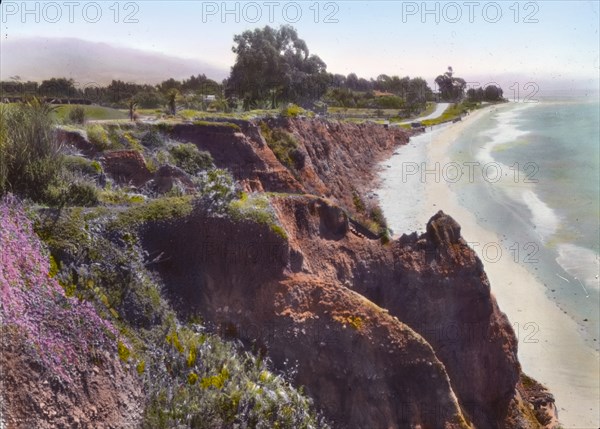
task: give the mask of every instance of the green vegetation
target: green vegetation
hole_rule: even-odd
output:
[[[93,161],[81,156],[74,156],[68,155],[63,158],[66,169],[74,173],[80,173],[81,175],[94,176],[99,175],[102,171],[102,167],[98,161]]]
[[[257,223],[268,225],[272,231],[283,239],[287,239],[287,233],[278,223],[277,217],[272,207],[268,196],[264,194],[250,194],[242,193],[239,199],[231,201],[228,207],[228,213],[236,220],[240,221],[247,220],[251,220]]]
[[[169,151],[177,166],[181,168],[189,174],[195,175],[204,170],[210,169],[213,165],[213,160],[211,155],[207,152],[199,150],[196,145],[190,143],[186,144],[179,144],[170,148]]]
[[[422,125],[426,127],[436,125],[441,123],[448,122],[461,117],[469,111],[481,107],[475,103],[471,103],[467,101],[463,101],[463,102],[450,105],[444,112],[440,117],[434,119],[421,121]]]
[[[462,99],[466,85],[466,83],[464,79],[454,76],[453,68],[450,65],[445,73],[436,77],[435,81],[439,88],[442,101],[458,102]]]
[[[116,120],[127,119],[127,114],[123,111],[103,106],[93,105],[58,105],[55,114],[57,121],[64,123],[70,122],[78,124],[84,123],[70,119],[73,111],[83,112],[83,116],[85,120]]]
[[[100,191],[99,196],[99,201],[107,205],[124,205],[128,206],[145,202],[147,199],[147,197],[141,194],[133,193],[129,192],[125,188],[118,187],[114,189],[106,187],[108,188]]]
[[[164,138],[156,129],[151,129],[145,133],[144,133],[141,139],[141,144],[146,147],[150,149],[155,149],[160,147],[164,145]]]
[[[241,131],[240,127],[236,124],[229,122],[214,122],[208,121],[196,120],[195,122],[194,120],[194,125],[199,126],[205,126],[222,127],[226,127],[238,132]]]
[[[305,110],[295,104],[291,103],[285,105],[281,108],[280,115],[283,117],[290,117],[292,118],[297,117],[301,115],[306,115],[307,113]]]
[[[476,89],[472,88],[468,89],[466,93],[467,100],[471,102],[494,102],[505,101],[503,98],[503,90],[498,86],[493,85],[489,85],[484,88],[486,89],[480,87]]]
[[[95,183],[82,176],[76,175],[69,175],[63,173],[61,181],[57,184],[52,184],[48,185],[44,199],[46,203],[52,206],[62,207],[67,205],[74,206],[88,207],[97,205],[99,202],[99,191]]]
[[[36,230],[49,246],[54,260],[53,274],[69,295],[94,304],[99,314],[117,326],[121,334],[116,343],[117,358],[133,366],[144,384],[147,400],[142,423],[143,428],[202,427],[232,427],[235,423],[244,427],[269,428],[328,428],[327,423],[315,412],[312,402],[282,376],[270,372],[270,362],[242,350],[241,345],[226,342],[193,321],[180,320],[170,307],[154,277],[148,270],[148,262],[140,244],[137,227],[143,222],[169,219],[189,213],[191,202],[184,198],[151,202],[114,216],[106,209],[67,209],[59,213],[46,210],[37,215]],[[238,210],[257,212],[268,206],[268,200],[244,197],[245,204]]]
[[[227,170],[214,168],[207,171],[200,172],[194,179],[202,205],[207,210],[218,213],[226,212],[230,202],[237,198],[239,194],[238,188],[234,178]]]
[[[91,143],[100,151],[103,151],[114,147],[114,143],[109,139],[109,135],[105,129],[100,125],[96,124],[86,126],[86,132],[88,140]]]
[[[60,143],[56,140],[53,127],[54,123],[52,117],[53,107],[34,99],[32,101],[8,108],[0,106],[1,139],[0,144],[0,195],[11,192],[36,201],[46,201],[49,187],[60,187],[63,170],[63,160],[60,150]]]
[[[365,212],[366,208],[364,202],[358,193],[354,190],[353,193],[353,202],[355,210],[359,213],[361,213]]]
[[[234,36],[234,44],[233,51],[237,56],[226,85],[226,94],[231,94],[242,100],[244,111],[262,105],[269,105],[272,109],[276,108],[279,100],[301,104],[309,104],[319,99],[326,91],[328,77],[325,64],[318,56],[310,54],[305,41],[299,38],[295,28],[285,25],[276,30],[268,26],[261,29],[249,30]]]
[[[165,428],[178,427],[201,428],[249,427],[270,429],[275,428],[328,428],[327,423],[314,412],[311,401],[287,382],[285,378],[270,371],[268,362],[241,350],[238,345],[224,342],[214,335],[206,334],[200,326],[193,325],[189,327],[173,327],[159,353],[169,362],[170,372],[166,373],[158,364],[156,359],[152,359],[151,369],[145,372],[154,374],[149,403],[144,416],[143,428]],[[198,356],[191,364],[188,357],[191,350]],[[179,385],[178,389],[171,389],[172,384]]]
[[[188,215],[192,212],[193,206],[193,196],[184,196],[182,197],[170,197],[151,200],[139,205],[133,206],[122,212],[118,213],[113,223],[113,227],[119,230],[126,229],[149,222],[154,222],[165,221],[180,218]]]
[[[69,122],[76,124],[84,124],[86,119],[85,109],[81,106],[74,106],[69,110],[68,114],[68,118]]]
[[[267,144],[279,161],[295,175],[297,176],[299,171],[304,165],[304,157],[299,149],[299,145],[292,134],[280,128],[271,129],[267,123],[263,121],[259,125],[263,136]]]

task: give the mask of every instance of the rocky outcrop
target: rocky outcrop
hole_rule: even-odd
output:
[[[382,125],[371,123],[358,124],[324,120],[296,119],[277,119],[268,123],[273,127],[280,127],[293,134],[299,145],[299,150],[305,157],[304,166],[299,172],[299,179],[308,193],[326,196],[347,209],[354,210],[353,196],[355,192],[362,194],[371,189],[376,176],[376,167],[379,162],[390,156],[395,148],[408,142],[411,132],[400,128],[386,128]]]
[[[56,128],[56,136],[57,140],[64,144],[72,146],[76,150],[80,152],[87,157],[91,158],[95,156],[98,152],[97,147],[90,142],[85,134],[83,130],[74,130],[62,128]]]
[[[336,241],[326,240],[319,231],[320,220],[311,219],[309,210],[297,199],[276,199],[275,204],[290,235],[290,241],[303,256],[303,270],[342,284],[366,297],[415,330],[432,346],[438,359],[443,363],[465,415],[478,427],[492,428],[531,427],[532,417],[528,411],[529,423],[515,426],[516,388],[521,372],[517,357],[517,340],[507,318],[498,308],[481,262],[460,235],[460,226],[450,217],[440,212],[429,221],[426,234],[405,236],[387,246],[348,235]]]
[[[191,192],[195,186],[187,173],[180,168],[169,165],[163,165],[155,172],[152,184],[152,188],[159,194],[163,194],[171,191],[173,187],[179,184],[186,190]]]
[[[122,185],[132,185],[136,187],[141,187],[152,178],[152,174],[147,167],[143,155],[139,152],[135,150],[118,150],[105,153],[102,160],[103,170],[118,183]]]

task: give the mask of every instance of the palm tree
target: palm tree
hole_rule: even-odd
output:
[[[173,88],[174,89],[169,90],[167,94],[167,104],[168,110],[171,115],[175,115],[177,111],[177,100],[179,96],[179,92],[177,89]]]
[[[135,108],[136,110],[138,103],[138,102],[132,99],[130,99],[128,103],[130,121],[134,121]]]

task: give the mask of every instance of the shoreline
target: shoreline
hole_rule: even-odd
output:
[[[502,257],[495,263],[486,262],[481,253],[482,246],[488,243],[501,243],[500,234],[481,226],[474,215],[459,203],[457,194],[445,180],[435,180],[433,174],[426,177],[426,182],[412,183],[416,190],[407,185],[402,195],[408,194],[404,205],[381,204],[396,235],[413,232],[405,227],[419,225],[418,230],[423,231],[427,222],[439,209],[454,218],[461,226],[461,234],[467,242],[482,244],[474,249],[482,261],[491,285],[491,290],[502,312],[506,314],[518,339],[518,356],[524,372],[533,377],[546,386],[555,397],[559,420],[564,427],[598,427],[598,404],[600,394],[597,382],[600,375],[598,367],[598,353],[585,344],[583,338],[579,335],[577,323],[560,309],[546,294],[546,288],[524,267],[509,257]],[[423,155],[421,162],[427,162],[428,167],[450,165],[449,149],[466,130],[478,121],[504,105],[486,107],[471,113],[460,122],[451,124],[416,137],[418,143],[425,145],[425,149],[413,147],[409,149],[411,162]],[[389,198],[390,190],[384,191],[386,179],[379,193],[381,202]],[[393,224],[400,219],[404,228],[398,228]],[[403,151],[401,147],[398,151],[402,157]]]

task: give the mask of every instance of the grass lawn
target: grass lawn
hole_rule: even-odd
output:
[[[105,107],[94,105],[58,105],[56,112],[56,117],[58,121],[63,122],[67,121],[69,112],[72,107],[79,106],[84,108],[86,116],[86,120],[105,120],[128,119],[128,112],[125,110],[121,110]]]
[[[411,118],[428,115],[434,111],[436,107],[436,103],[428,102],[424,110],[416,114],[409,117],[401,118],[399,115],[401,109],[388,109],[366,108],[354,108],[332,107],[328,108],[328,114],[334,117],[338,116],[343,117],[347,120],[352,120],[369,119],[383,121],[388,119],[393,122],[404,121],[410,120]]]

